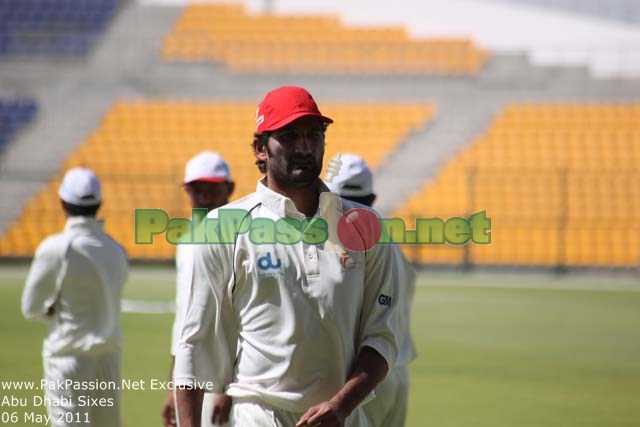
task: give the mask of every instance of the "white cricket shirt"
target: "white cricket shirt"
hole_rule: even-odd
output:
[[[64,231],[46,238],[38,247],[28,275],[22,297],[22,313],[27,319],[36,318],[45,321],[49,327],[43,348],[43,356],[57,356],[99,354],[121,350],[121,334],[119,318],[122,289],[128,275],[128,262],[124,249],[102,231],[102,224],[92,217],[76,216],[68,218]],[[47,316],[48,308],[54,306],[53,316]]]
[[[371,346],[393,367],[398,352],[394,335],[396,319],[394,310],[397,293],[397,264],[389,246],[379,245],[364,253],[350,252],[346,260],[344,254],[324,251],[322,246],[297,243],[292,245],[272,244],[255,245],[249,239],[249,232],[238,236],[235,244],[200,244],[192,246],[192,277],[185,296],[186,306],[176,353],[175,378],[177,384],[212,383],[211,391],[221,393],[228,384],[227,395],[252,399],[292,412],[304,412],[311,406],[330,399],[345,384],[360,347]],[[290,199],[258,183],[257,192],[223,207],[248,210],[252,219],[267,218],[274,220],[284,217],[304,218]],[[325,217],[341,208],[343,212],[360,205],[344,200],[341,207],[339,196],[320,198],[319,214]],[[209,218],[217,218],[219,210],[210,211]],[[329,191],[321,183],[321,191]]]

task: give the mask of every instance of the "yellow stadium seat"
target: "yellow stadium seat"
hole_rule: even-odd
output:
[[[308,15],[256,15],[247,13],[241,5],[215,4],[192,4],[187,6],[169,34],[164,39],[162,54],[165,59],[175,61],[206,61],[223,62],[231,72],[271,73],[284,72],[311,73],[337,73],[358,74],[369,73],[404,74],[427,73],[462,75],[472,75],[477,73],[487,59],[488,53],[480,49],[468,39],[450,38],[415,40],[409,38],[404,28],[394,27],[370,28],[352,28],[344,26],[336,16]]]
[[[508,104],[488,130],[444,165],[438,176],[395,213],[404,214],[409,223],[416,217],[432,217],[434,212],[444,217],[465,216],[471,212],[485,210],[492,221],[492,243],[488,245],[469,245],[469,261],[477,264],[496,265],[637,267],[640,260],[640,236],[637,225],[640,221],[640,138],[640,104],[572,104]],[[434,250],[412,251],[412,261],[429,264],[438,264]],[[460,263],[459,249],[443,246],[438,251],[455,255]]]
[[[236,185],[234,198],[239,198],[254,191],[260,175],[254,164],[254,159],[250,146],[255,115],[255,104],[243,102],[149,101],[130,102],[117,102],[103,119],[99,128],[65,160],[63,169],[81,165],[92,168],[102,181],[104,202],[98,216],[105,219],[106,230],[124,246],[130,257],[145,259],[168,259],[174,256],[175,248],[167,243],[162,236],[152,245],[136,245],[134,239],[134,212],[136,208],[162,208],[172,216],[191,216],[187,198],[180,185],[187,160],[202,150],[217,150],[229,163]],[[327,131],[326,163],[337,151],[361,153],[374,169],[394,150],[408,132],[421,128],[435,115],[435,107],[429,104],[323,104],[323,111],[336,121]],[[30,256],[38,243],[46,235],[62,229],[64,221],[57,196],[62,171],[27,203],[21,217],[0,239],[0,255]],[[47,219],[43,221],[43,212]]]

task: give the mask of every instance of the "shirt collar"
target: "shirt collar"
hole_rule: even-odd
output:
[[[65,232],[72,231],[88,230],[89,231],[101,231],[104,224],[102,220],[98,220],[94,217],[88,216],[73,216],[66,219]]]
[[[281,217],[290,217],[300,219],[304,219],[306,215],[298,211],[293,201],[288,197],[274,191],[264,184],[265,178],[258,181],[256,191],[262,204],[277,215]],[[320,197],[318,210],[316,216],[320,215],[328,209],[330,204],[335,203],[335,199],[340,200],[340,198],[336,193],[336,197]],[[317,185],[318,193],[330,192],[325,183],[318,178]]]

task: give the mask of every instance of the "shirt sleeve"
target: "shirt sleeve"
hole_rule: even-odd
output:
[[[47,320],[47,313],[50,307],[54,304],[57,297],[56,290],[56,285],[62,264],[62,251],[56,239],[49,238],[41,243],[37,250],[32,262],[22,295],[21,308],[23,316],[28,319],[32,319]]]
[[[192,245],[189,259],[185,261],[184,268],[190,269],[190,279],[179,292],[185,291],[182,300],[183,319],[178,326],[174,379],[176,386],[187,386],[204,389],[211,392],[223,393],[225,386],[229,384],[233,378],[238,335],[233,312],[229,282],[232,276],[232,256],[225,245],[211,244],[213,245]]]
[[[182,244],[184,245],[178,245],[176,251],[176,288],[175,311],[175,316],[172,329],[171,344],[171,355],[175,356],[179,338],[180,330],[184,316],[184,312],[186,303],[186,299],[191,280],[191,276],[192,268],[184,264],[188,258],[185,252],[191,249],[190,245]]]
[[[396,309],[398,296],[398,273],[397,258],[393,256],[391,249],[388,245],[380,244],[365,253],[365,276],[364,295],[360,323],[360,343],[359,348],[366,346],[373,348],[386,360],[389,370],[394,366],[398,351],[398,346],[396,341],[397,325]]]

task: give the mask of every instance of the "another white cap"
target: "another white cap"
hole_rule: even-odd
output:
[[[225,161],[218,153],[209,151],[204,151],[192,158],[187,164],[185,168],[184,184],[196,181],[215,182],[231,182],[231,176],[229,166]]]
[[[64,177],[58,193],[59,197],[67,203],[79,206],[95,206],[101,202],[101,185],[95,174],[87,168],[77,167],[67,171]]]
[[[361,197],[373,194],[373,175],[363,158],[355,154],[343,153],[340,158],[342,164],[338,175],[333,178],[332,182],[327,184],[330,190],[344,196]]]

